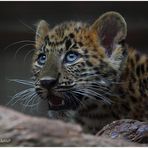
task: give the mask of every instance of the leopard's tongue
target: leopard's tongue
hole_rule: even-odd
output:
[[[57,106],[62,105],[62,100],[63,102],[62,98],[56,96],[52,96],[49,101],[49,105],[50,104],[54,106]]]

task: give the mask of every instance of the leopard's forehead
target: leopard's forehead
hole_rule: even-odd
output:
[[[58,42],[59,42],[65,39],[65,37],[69,36],[71,34],[75,35],[75,38],[77,35],[77,37],[83,34],[88,34],[89,30],[89,25],[85,23],[79,22],[67,22],[63,23],[59,25],[56,26],[49,31],[48,36],[51,42],[57,41]]]
[[[56,49],[54,50],[69,49],[67,48],[66,47],[68,42],[67,41],[71,40],[72,45],[77,46],[77,49],[80,49],[87,52],[94,52],[100,56],[104,56],[104,52],[102,48],[100,46],[98,41],[98,37],[97,33],[91,30],[91,26],[88,24],[80,22],[76,22],[70,21],[72,22],[66,22],[58,25],[53,28],[49,29],[48,36],[47,35],[48,43],[49,44],[46,44],[48,49]]]

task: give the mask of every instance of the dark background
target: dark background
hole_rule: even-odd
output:
[[[91,23],[96,19],[103,13],[107,11],[117,11],[123,15],[128,25],[128,32],[127,41],[130,46],[136,48],[142,52],[148,53],[147,47],[148,41],[148,2],[82,2],[77,2],[0,2],[0,104],[6,105],[13,95],[23,89],[25,88],[19,84],[11,83],[6,80],[9,79],[15,78],[22,79],[29,79],[31,76],[30,68],[31,70],[31,58],[32,54],[27,52],[34,48],[33,45],[23,46],[31,43],[20,43],[13,45],[12,43],[25,40],[29,40],[34,41],[35,29],[35,25],[39,20],[43,19],[47,20],[51,27],[61,22],[70,20],[83,21]],[[38,108],[40,109],[33,109],[27,108],[23,110],[21,105],[17,103],[17,104],[13,106],[9,105],[8,106],[21,111],[25,113],[36,115],[47,116],[47,107],[43,101]],[[20,48],[21,48],[19,52],[15,52]],[[27,59],[24,57],[28,53]],[[11,46],[8,49],[7,46]]]

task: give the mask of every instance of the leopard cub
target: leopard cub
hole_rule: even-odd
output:
[[[128,118],[146,121],[148,120],[148,56],[140,54],[134,49],[128,47],[125,41],[127,33],[127,26],[123,17],[118,12],[107,12],[99,17],[92,25],[81,22],[65,22],[54,27],[50,28],[47,22],[42,19],[38,24],[36,32],[35,43],[36,50],[34,52],[32,67],[35,78],[35,83],[34,85],[36,92],[41,99],[45,99],[49,106],[49,114],[50,118],[61,119],[68,121],[73,121],[81,124],[85,131],[92,133],[96,133],[101,128],[105,125],[115,120],[119,119]]]

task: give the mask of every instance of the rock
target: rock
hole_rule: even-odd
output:
[[[128,142],[124,140],[118,140],[107,137],[102,136],[96,137],[98,136],[89,135],[84,133],[79,125],[67,123],[57,120],[51,120],[44,118],[33,117],[19,113],[11,109],[10,109],[0,106],[0,146],[115,146],[142,146],[139,144]]]

